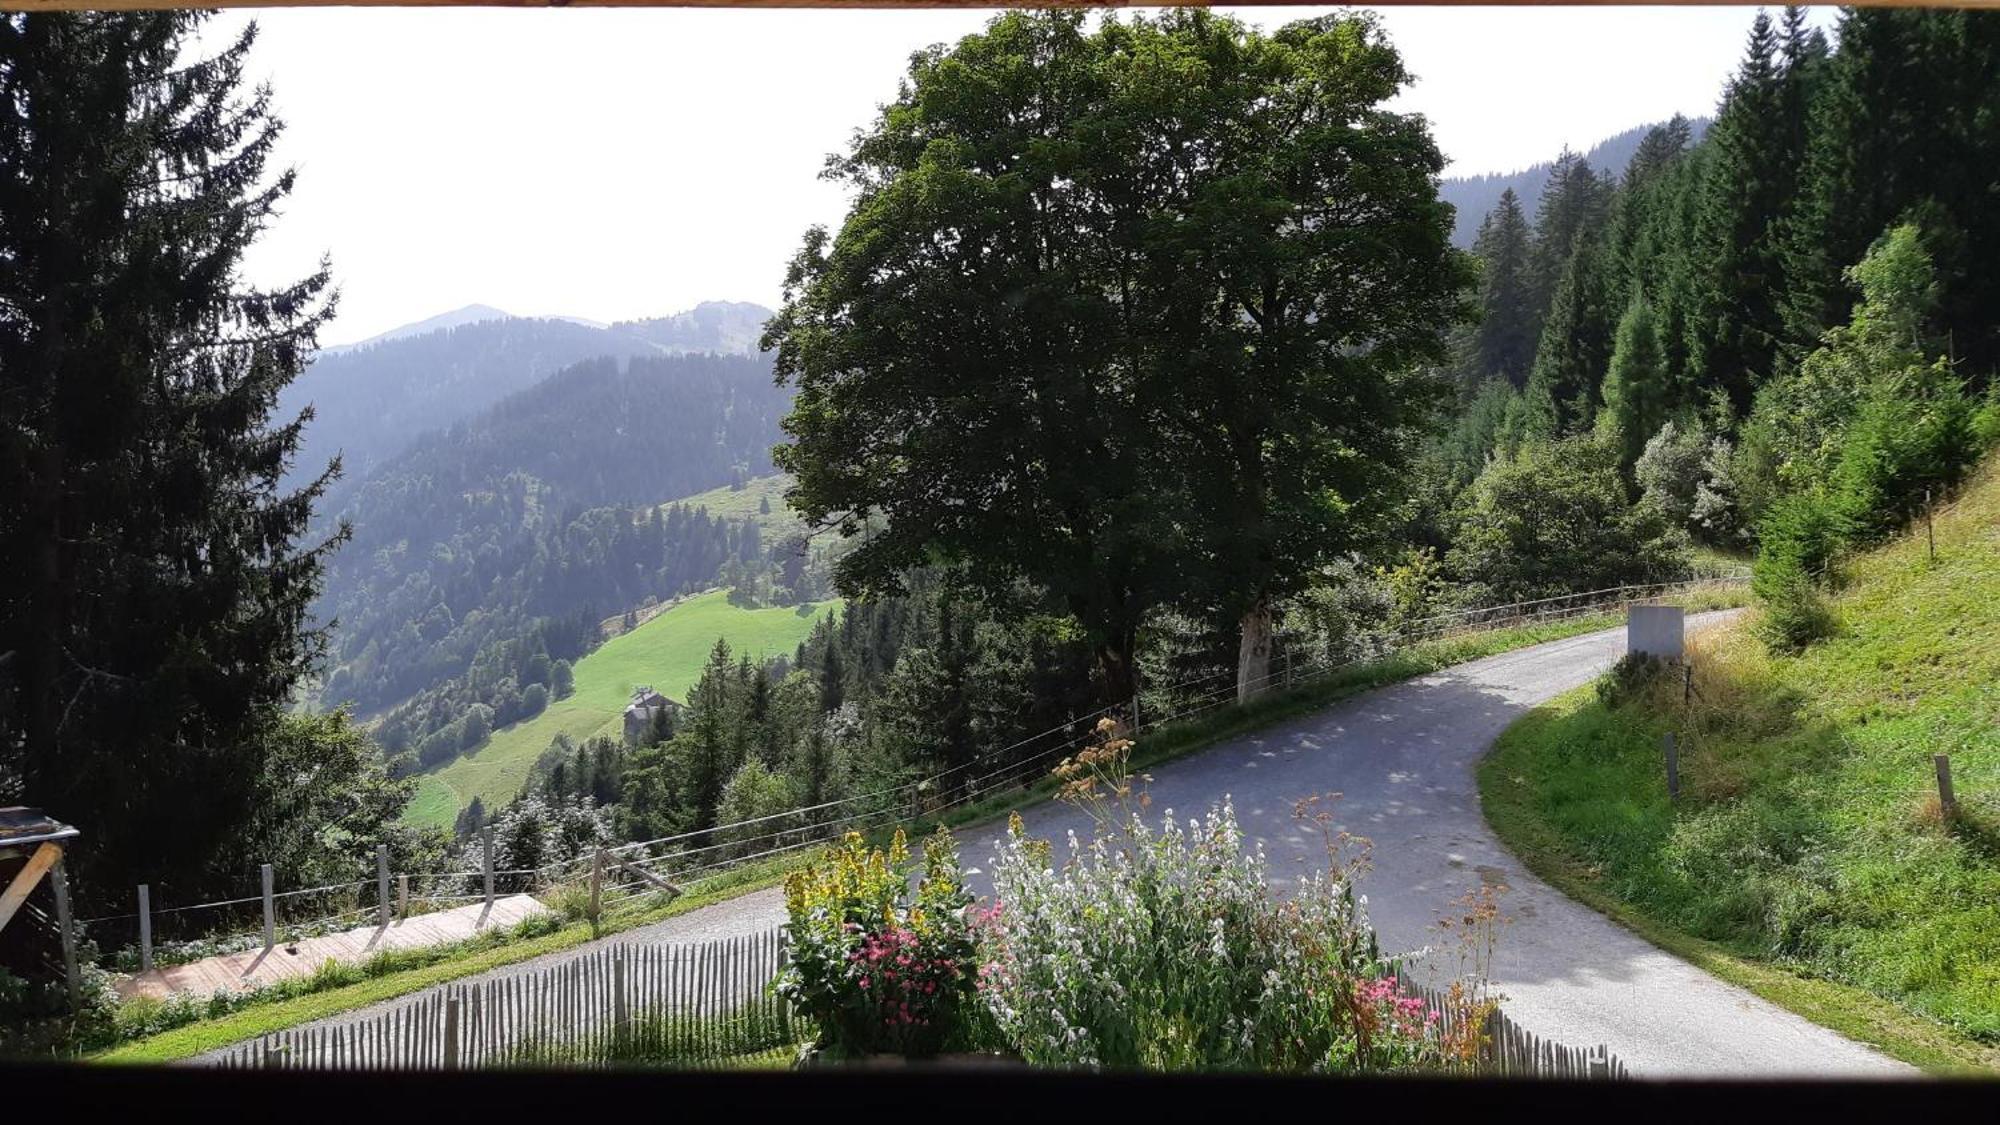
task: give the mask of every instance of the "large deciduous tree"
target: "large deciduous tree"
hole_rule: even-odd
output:
[[[1268,657],[1271,604],[1320,561],[1349,546],[1381,507],[1413,417],[1437,387],[1413,372],[1442,356],[1442,333],[1460,313],[1470,274],[1449,245],[1450,211],[1435,198],[1441,159],[1421,119],[1380,109],[1408,78],[1371,20],[1355,16],[1302,21],[1268,36],[1204,11],[1087,26],[1076,13],[1004,15],[954,48],[917,55],[899,97],[828,171],[857,194],[839,234],[811,231],[788,276],[786,302],[765,336],[799,395],[777,460],[797,478],[789,499],[809,517],[867,537],[837,572],[849,592],[894,590],[907,567],[944,560],[993,588],[1026,577],[1055,595],[1091,634],[1108,697],[1130,695],[1134,638],[1143,613],[1162,602],[1193,602],[1242,620],[1247,684]]]
[[[267,89],[241,82],[252,31],[205,57],[190,49],[201,15],[173,12],[17,14],[0,18],[0,661],[0,803],[36,803],[83,828],[89,845],[79,851],[86,897],[124,896],[140,878],[180,893],[192,890],[251,833],[278,749],[313,733],[277,731],[282,708],[322,647],[307,614],[330,543],[301,546],[313,504],[333,469],[296,492],[279,486],[305,419],[272,419],[277,392],[299,372],[327,310],[325,265],[293,286],[266,291],[244,284],[238,265],[292,186],[291,172],[265,173],[278,128]]]

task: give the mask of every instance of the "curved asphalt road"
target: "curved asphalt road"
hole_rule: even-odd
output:
[[[1527,872],[1498,842],[1480,814],[1474,772],[1478,760],[1507,726],[1527,710],[1599,675],[1625,650],[1622,629],[1521,649],[1357,696],[1316,714],[1228,742],[1151,770],[1153,809],[1186,819],[1229,794],[1248,841],[1264,843],[1274,884],[1282,892],[1299,871],[1323,863],[1322,844],[1291,815],[1298,799],[1329,791],[1344,794],[1332,807],[1337,826],[1372,840],[1372,869],[1360,886],[1385,950],[1413,950],[1442,939],[1432,925],[1462,895],[1484,883],[1501,886],[1501,911],[1512,920],[1502,930],[1492,972],[1509,1016],[1532,1032],[1571,1046],[1606,1044],[1636,1075],[1893,1076],[1913,1070],[1702,972],[1555,891]],[[771,888],[620,935],[617,942],[676,943],[765,929],[783,922],[782,894]],[[1023,812],[1030,833],[1060,842],[1072,830],[1088,836],[1088,818],[1065,805],[1046,803]],[[960,831],[962,858],[983,870],[1002,822]],[[477,980],[525,972],[574,955],[568,952],[493,971]],[[407,997],[324,1021],[342,1024],[408,1003]],[[1689,628],[1714,624],[1724,613],[1692,617]]]

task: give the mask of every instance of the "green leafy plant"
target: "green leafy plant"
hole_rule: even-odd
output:
[[[819,1032],[812,1049],[820,1057],[838,1060],[888,1052],[923,1058],[964,1043],[970,997],[975,985],[973,936],[965,913],[972,897],[963,885],[951,836],[942,827],[926,843],[922,877],[914,893],[910,891],[911,863],[904,835],[899,829],[888,850],[867,848],[856,832],[786,880],[788,958],[775,986],[779,994],[812,1020]]]

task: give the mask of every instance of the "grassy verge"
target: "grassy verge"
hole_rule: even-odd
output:
[[[1937,524],[1935,561],[1922,534],[1852,561],[1835,607],[1837,633],[1800,654],[1773,655],[1745,627],[1719,631],[1690,645],[1694,693],[1687,697],[1678,676],[1626,684],[1604,697],[1586,688],[1525,716],[1503,736],[1479,773],[1486,816],[1503,840],[1541,877],[1700,967],[1897,1058],[1935,1072],[2000,1071],[2000,692],[2000,472],[1989,470]],[[1932,754],[1950,755],[1960,808],[1948,816],[1938,800]],[[1670,731],[1680,745],[1681,797],[1668,800],[1660,744]]]
[[[1617,614],[1601,614],[1450,637],[1419,645],[1379,660],[1353,665],[1267,695],[1244,707],[1225,707],[1207,716],[1147,731],[1134,761],[1142,769],[1197,752],[1224,740],[1313,712],[1360,692],[1486,656],[1608,628],[1618,624]],[[576,922],[543,936],[479,949],[459,958],[453,950],[438,951],[434,961],[401,972],[254,1004],[229,1015],[184,1026],[96,1053],[91,1060],[116,1063],[162,1063],[189,1058],[213,1049],[397,997],[496,968],[584,945],[596,936],[587,923]],[[778,884],[807,857],[796,853],[749,864],[705,880],[668,905],[609,915],[602,933],[617,933]],[[953,828],[981,823],[1048,797],[1054,782],[1046,780],[909,826],[914,836],[943,824]],[[1715,608],[1734,600],[1732,593],[1706,594],[1697,608]]]
[[[1785,966],[1747,957],[1658,920],[1623,899],[1608,886],[1604,867],[1579,855],[1575,844],[1549,822],[1537,806],[1534,790],[1521,772],[1548,724],[1591,704],[1591,689],[1584,688],[1553,703],[1517,723],[1482,765],[1479,777],[1483,814],[1501,840],[1533,873],[1569,897],[1600,912],[1656,946],[1721,979],[1904,1062],[1935,1074],[1989,1074],[2000,1072],[2000,1051],[1852,985],[1807,975]]]

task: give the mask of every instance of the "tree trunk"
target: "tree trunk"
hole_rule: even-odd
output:
[[[1237,688],[1237,702],[1243,705],[1270,687],[1270,669],[1273,644],[1273,614],[1267,597],[1261,595],[1241,619]]]
[[[1097,657],[1104,684],[1104,698],[1107,703],[1115,705],[1128,704],[1136,691],[1137,683],[1133,658],[1135,645],[1134,639],[1128,635],[1102,641],[1097,647]]]

